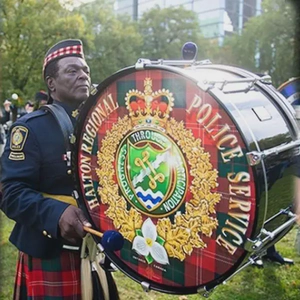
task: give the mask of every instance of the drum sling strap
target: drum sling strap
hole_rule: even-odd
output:
[[[82,300],[92,300],[96,299],[105,300],[115,300],[119,299],[118,291],[111,273],[100,266],[105,260],[105,254],[99,253],[96,242],[95,242],[90,234],[87,234],[83,240],[81,251],[81,282]],[[62,106],[55,104],[51,104],[40,107],[40,109],[50,112],[60,127],[62,133],[64,138],[66,152],[67,166],[71,167],[71,149],[70,138],[74,130],[74,128],[69,116]],[[53,195],[53,199],[66,202],[60,198]]]

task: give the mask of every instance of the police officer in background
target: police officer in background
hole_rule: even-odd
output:
[[[81,299],[80,276],[80,254],[79,247],[85,234],[83,226],[91,226],[82,211],[76,207],[76,202],[71,196],[74,186],[71,176],[69,175],[65,159],[66,150],[63,135],[59,126],[52,114],[42,110],[37,110],[20,118],[12,125],[2,159],[3,175],[2,173],[3,198],[0,203],[0,207],[7,216],[16,222],[9,240],[19,249],[19,255],[14,294],[14,299]],[[72,111],[76,110],[79,105],[88,98],[90,89],[90,71],[84,57],[82,44],[80,40],[64,40],[51,47],[45,56],[43,70],[44,77],[49,93],[49,101],[61,106],[67,113],[72,122],[77,121],[72,116]]]
[[[34,103],[32,101],[28,100],[25,104],[25,106],[22,112],[19,113],[17,117],[19,118],[25,115],[34,111]]]
[[[6,124],[10,119],[10,108],[11,102],[7,100],[5,100],[4,104],[3,102],[4,112],[0,107],[0,159],[1,157],[4,149],[4,145],[6,140],[6,131],[4,127]],[[1,176],[1,165],[0,167],[0,178]]]
[[[47,104],[48,98],[48,96],[46,92],[42,90],[38,91],[35,95],[35,100],[36,102],[35,106],[37,110],[38,109],[43,106]]]

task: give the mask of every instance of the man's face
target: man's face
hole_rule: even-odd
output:
[[[52,82],[54,89],[52,93],[53,99],[63,102],[78,104],[84,101],[88,98],[90,89],[90,75],[89,68],[85,61],[81,58],[77,57],[66,57],[58,60],[58,71],[55,78],[54,77]]]

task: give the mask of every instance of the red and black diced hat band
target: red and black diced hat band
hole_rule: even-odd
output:
[[[50,62],[64,57],[73,56],[80,57],[84,59],[84,56],[82,42],[79,40],[73,40],[69,39],[71,40],[64,40],[59,42],[49,49],[45,56],[43,68],[43,74],[45,70],[45,69]]]

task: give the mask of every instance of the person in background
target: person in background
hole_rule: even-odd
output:
[[[6,130],[4,126],[5,126],[8,121],[10,121],[10,108],[11,102],[7,100],[6,99],[3,105],[4,106],[4,110],[3,112],[0,108],[0,157],[1,157],[3,152],[6,139]],[[1,175],[1,166],[0,168],[0,177]]]
[[[267,250],[266,254],[259,259],[256,260],[253,265],[257,267],[263,267],[264,260],[265,261],[267,261],[275,263],[282,265],[293,265],[294,263],[294,261],[292,259],[286,258],[280,255],[280,253],[276,251],[275,246],[276,245],[271,245]]]
[[[8,121],[10,117],[11,107],[11,101],[7,100],[5,100],[5,102],[3,104],[4,109],[5,113],[4,112],[3,116],[5,120],[6,123]],[[2,120],[1,123],[3,124]]]
[[[25,104],[24,111],[23,111],[18,114],[18,118],[20,118],[29,113],[33,112],[34,110],[34,103],[32,101],[28,100]]]
[[[294,263],[294,261],[292,259],[286,258],[280,255],[280,253],[276,251],[275,246],[276,245],[273,245],[267,249],[267,253],[266,254],[263,258],[264,259],[266,259],[272,262],[278,263],[282,265],[285,264],[289,265],[293,265]]]
[[[37,110],[38,109],[43,106],[47,104],[48,99],[48,95],[45,91],[41,90],[35,94],[35,98],[36,104],[35,106]]]

